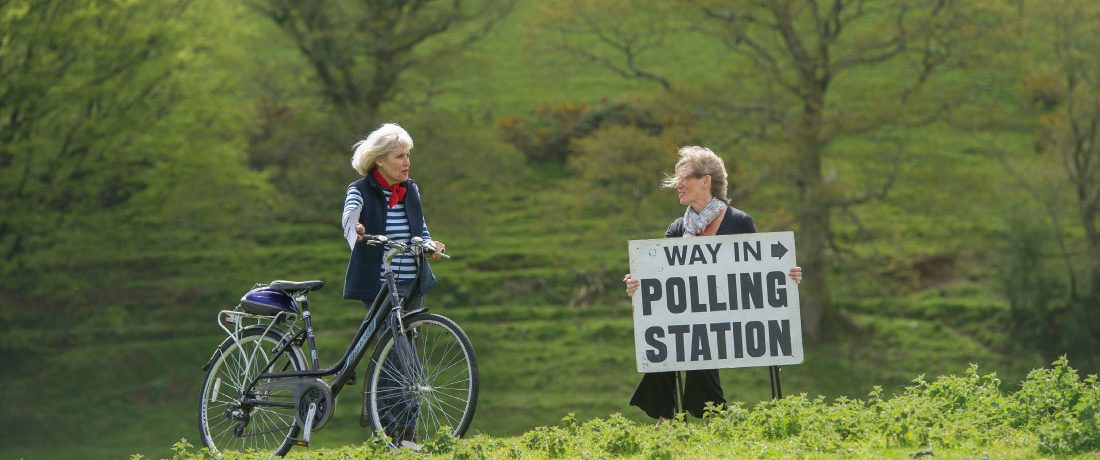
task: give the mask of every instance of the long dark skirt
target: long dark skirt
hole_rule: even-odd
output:
[[[663,417],[669,419],[673,418],[675,410],[675,403],[676,385],[674,372],[645,373],[629,403],[640,408],[649,416],[655,418]],[[702,370],[686,371],[682,400],[683,410],[697,417],[702,418],[706,402],[710,402],[716,405],[725,404],[724,393],[722,389],[718,370]]]

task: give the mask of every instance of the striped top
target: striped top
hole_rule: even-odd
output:
[[[394,241],[407,244],[411,241],[412,236],[405,208],[404,202],[387,209],[385,236]],[[342,224],[345,235],[354,233],[363,204],[363,199],[357,188],[353,186],[348,187],[342,218]],[[409,283],[415,280],[416,276],[415,260],[409,255],[403,254],[394,258],[392,268],[398,283]],[[425,241],[430,240],[430,236],[426,222],[421,236]],[[383,189],[384,202],[388,203],[392,193],[388,190]],[[382,271],[380,271],[380,279],[384,280],[384,261],[382,261]]]

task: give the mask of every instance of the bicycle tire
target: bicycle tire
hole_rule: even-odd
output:
[[[392,337],[392,331],[385,332],[368,365],[367,375],[369,415],[374,431],[381,430],[389,436],[395,445],[400,445],[402,441],[414,441],[434,438],[442,426],[451,427],[451,437],[458,438],[465,434],[474,416],[478,395],[478,373],[476,359],[472,345],[465,333],[455,322],[443,316],[432,314],[418,314],[404,320],[406,335],[410,337],[419,367],[419,383],[413,384],[397,370],[400,361],[397,342]],[[386,382],[388,376],[396,385]]]
[[[295,422],[294,410],[267,406],[257,406],[248,411],[246,420],[243,424],[229,414],[239,399],[243,387],[272,360],[276,362],[267,372],[297,371],[306,369],[305,357],[298,344],[292,344],[276,357],[270,354],[285,340],[282,332],[261,327],[251,327],[243,330],[236,341],[231,338],[222,343],[212,357],[208,370],[204,378],[199,399],[199,430],[203,444],[219,457],[225,452],[235,450],[243,452],[250,450],[268,452],[281,457],[292,447],[292,440],[297,436],[299,429]],[[268,394],[255,395],[257,399],[270,399],[290,401],[291,397],[287,392],[273,392]],[[235,432],[240,427],[241,433]]]

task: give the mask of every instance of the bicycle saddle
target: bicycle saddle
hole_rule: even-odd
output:
[[[293,292],[317,290],[321,289],[325,282],[321,280],[298,281],[274,280],[267,286],[271,289],[287,292]]]

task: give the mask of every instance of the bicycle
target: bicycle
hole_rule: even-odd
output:
[[[445,428],[455,439],[465,434],[474,415],[478,394],[478,373],[474,350],[465,333],[454,321],[411,303],[419,291],[415,280],[409,296],[400,296],[391,264],[398,254],[412,254],[418,272],[434,249],[418,236],[406,244],[380,236],[366,235],[366,243],[386,247],[383,285],[339,362],[325,369],[320,367],[307,294],[323,287],[324,281],[274,281],[254,286],[234,309],[219,311],[218,326],[229,335],[215,350],[206,365],[199,405],[199,422],[201,442],[217,456],[231,450],[267,451],[282,457],[292,446],[308,446],[313,433],[325,427],[334,411],[337,396],[347,384],[354,383],[356,366],[370,350],[364,393],[369,395],[365,410],[375,434],[386,434],[391,446],[417,448],[416,441],[432,438]],[[309,360],[303,350],[308,345]]]

